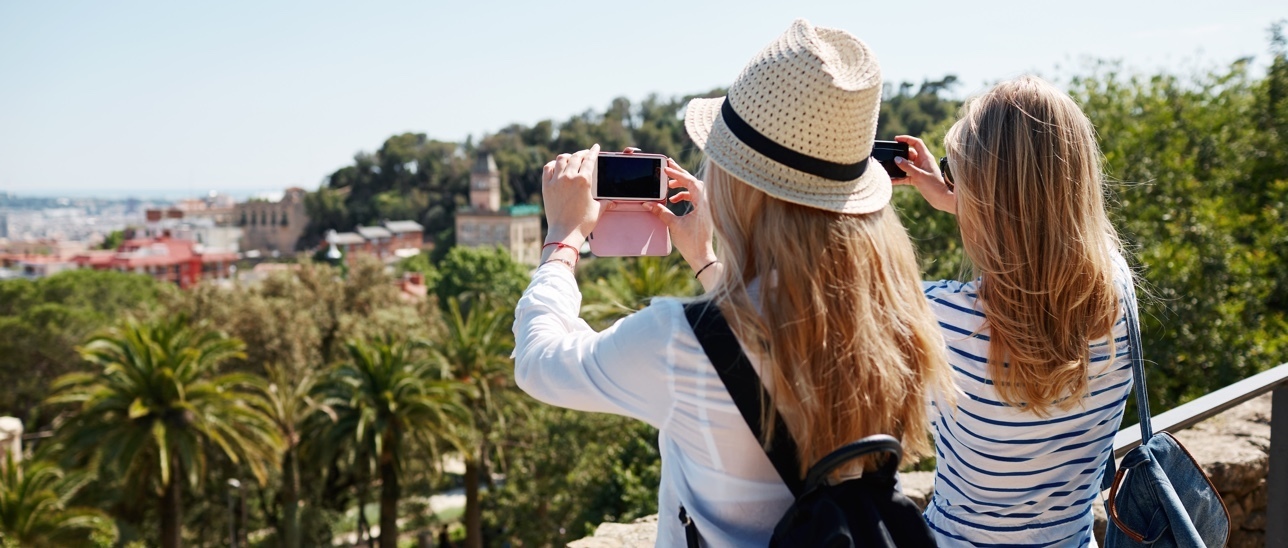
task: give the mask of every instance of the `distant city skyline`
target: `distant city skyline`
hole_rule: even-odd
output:
[[[799,17],[855,33],[873,48],[889,84],[958,75],[961,97],[983,90],[987,83],[1032,71],[1057,80],[1082,73],[1087,59],[1121,60],[1128,70],[1190,73],[1222,66],[1249,55],[1260,72],[1268,60],[1268,27],[1288,15],[1281,2],[1242,2],[1223,10],[1200,2],[1082,2],[1061,10],[1009,0],[980,7],[932,1],[905,8],[887,3],[796,1],[713,5],[667,0],[644,5],[619,3],[431,3],[391,1],[357,4],[330,2],[287,5],[235,1],[203,5],[150,2],[0,3],[0,191],[26,196],[183,199],[216,191],[241,198],[295,186],[315,190],[326,175],[349,163],[356,152],[376,150],[389,135],[420,131],[435,139],[459,142],[497,131],[512,123],[560,122],[587,110],[602,111],[615,97],[680,96],[727,85],[751,56]]]

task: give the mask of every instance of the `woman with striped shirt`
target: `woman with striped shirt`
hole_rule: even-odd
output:
[[[896,183],[913,184],[932,206],[957,215],[965,251],[976,276],[972,282],[930,281],[923,286],[946,340],[949,361],[962,394],[955,409],[933,400],[937,462],[935,494],[924,515],[943,546],[993,546],[1080,547],[1094,545],[1091,510],[1131,386],[1123,299],[1134,299],[1131,277],[1105,209],[1100,155],[1090,122],[1068,95],[1037,77],[1024,77],[1000,84],[965,105],[964,115],[945,136],[946,161],[937,165],[921,139],[904,136],[897,139],[910,145],[909,159],[901,166],[910,176]]]

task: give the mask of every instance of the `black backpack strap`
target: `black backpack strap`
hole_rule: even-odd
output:
[[[719,309],[712,303],[704,301],[684,304],[685,315],[697,338],[751,431],[757,440],[764,440],[761,426],[762,404],[770,402],[770,397]],[[772,444],[766,453],[774,467],[795,498],[804,493],[804,482],[801,478],[797,447],[780,414],[775,414],[775,434]]]
[[[696,525],[688,515],[686,509],[681,504],[679,514],[679,519],[685,529],[686,545],[689,548],[699,548],[699,533]]]

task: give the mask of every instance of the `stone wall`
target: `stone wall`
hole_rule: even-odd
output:
[[[1234,548],[1263,547],[1267,515],[1267,477],[1270,428],[1271,395],[1267,394],[1176,434],[1179,440],[1202,465],[1223,497],[1231,518],[1231,533],[1228,546]],[[650,516],[629,524],[604,523],[597,528],[593,536],[573,542],[568,546],[578,548],[636,548],[653,547],[656,538],[657,516]],[[928,472],[903,474],[901,481],[906,495],[921,507],[927,504],[933,491],[933,474]],[[1106,523],[1103,505],[1097,501],[1093,509],[1096,517],[1095,536],[1102,545]]]
[[[1221,494],[1231,518],[1231,533],[1228,546],[1234,548],[1263,547],[1267,515],[1267,477],[1269,462],[1271,395],[1267,394],[1178,433],[1176,437],[1202,466]]]

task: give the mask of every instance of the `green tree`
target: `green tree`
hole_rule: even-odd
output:
[[[437,327],[426,321],[436,319],[431,302],[410,302],[401,296],[393,278],[384,272],[384,265],[374,258],[363,257],[356,261],[346,277],[338,276],[336,268],[320,263],[304,261],[291,270],[275,273],[257,284],[229,288],[212,285],[202,285],[180,294],[167,308],[174,313],[188,314],[196,320],[219,326],[246,343],[245,357],[232,361],[237,368],[264,375],[268,364],[278,363],[293,372],[309,368],[323,368],[347,356],[346,339],[377,338],[387,333],[401,333],[409,337],[427,338]]]
[[[33,413],[48,394],[49,384],[60,375],[86,368],[75,347],[92,334],[124,316],[149,313],[162,296],[176,293],[175,288],[158,282],[147,276],[106,271],[74,270],[35,280],[16,280],[0,281],[0,382],[5,388],[0,394],[0,413],[21,418],[29,429],[36,430],[45,426],[46,421]]]
[[[440,246],[449,244],[454,212],[459,202],[463,203],[468,181],[469,161],[458,153],[460,146],[456,143],[432,140],[422,133],[406,133],[389,137],[376,153],[360,153],[355,156],[353,164],[342,168],[331,174],[320,189],[305,199],[310,221],[301,243],[305,246],[317,245],[327,230],[349,231],[357,226],[374,224],[384,219],[404,219],[419,221]]]
[[[348,358],[333,371],[329,381],[320,387],[321,402],[334,411],[335,420],[321,436],[326,444],[345,455],[348,461],[379,477],[381,486],[380,503],[380,547],[396,548],[398,535],[397,506],[401,496],[400,477],[413,450],[432,455],[443,441],[454,442],[452,435],[457,426],[466,420],[467,412],[460,405],[461,384],[445,377],[443,372],[418,353],[413,344],[391,338],[370,343],[355,341],[347,342]]]
[[[953,90],[958,83],[956,75],[948,75],[937,81],[925,80],[919,87],[910,82],[904,82],[899,85],[897,92],[892,92],[892,86],[888,84],[884,90],[879,118],[878,139],[889,140],[898,135],[921,136],[932,131],[935,127],[947,120],[953,118],[961,105],[960,101],[942,98],[942,95]]]
[[[608,414],[590,413],[535,404],[530,414],[518,415],[509,425],[506,480],[490,497],[490,523],[518,546],[561,546],[590,534],[602,522],[625,522],[657,512],[657,488],[662,477],[656,430],[637,420]],[[673,519],[668,510],[663,510],[662,519]]]
[[[647,306],[654,296],[693,296],[700,292],[701,286],[694,278],[692,271],[677,253],[664,257],[644,257],[608,260],[595,258],[595,265],[583,272],[582,289],[585,297],[580,316],[593,326],[606,327],[616,320]]]
[[[427,287],[432,289],[437,287],[440,275],[438,270],[432,263],[428,254],[421,253],[402,260],[397,263],[397,270],[400,274],[417,273],[424,275],[424,282]]]
[[[125,234],[123,230],[114,230],[107,235],[102,243],[98,247],[98,249],[107,250],[116,250],[125,241]]]
[[[72,500],[88,482],[89,476],[83,473],[67,473],[53,463],[45,460],[17,461],[11,453],[6,452],[0,470],[0,546],[46,548],[76,546],[111,546],[117,541],[117,530],[111,519],[99,509],[72,506]]]
[[[231,335],[246,342],[245,357],[229,361],[228,368],[265,377],[280,386],[297,385],[296,379],[320,375],[333,365],[347,358],[346,339],[379,339],[393,332],[409,339],[434,339],[440,331],[439,309],[431,298],[413,302],[401,294],[379,260],[359,258],[345,276],[329,265],[305,261],[256,283],[229,288],[206,284],[181,293],[166,308],[173,313],[187,314],[209,325],[219,325]],[[288,514],[291,508],[299,508],[301,545],[329,544],[331,518],[353,507],[355,495],[364,496],[368,476],[327,448],[321,436],[328,417],[312,415],[296,428],[297,439],[289,455],[282,455],[283,474],[272,476],[263,499],[247,513],[245,526],[250,530],[272,528],[280,531],[279,542],[285,540],[285,526],[295,521]],[[284,425],[279,414],[276,420],[280,431]],[[300,497],[296,506],[289,502],[294,496]],[[289,482],[288,470],[296,476]],[[300,487],[292,493],[294,483]]]
[[[242,373],[218,374],[219,365],[241,355],[241,343],[216,332],[189,326],[185,317],[148,323],[126,322],[90,339],[80,351],[85,360],[101,369],[97,373],[71,373],[55,381],[50,403],[74,406],[56,434],[66,457],[80,463],[97,463],[103,476],[123,478],[132,493],[154,493],[161,518],[160,545],[173,548],[182,544],[182,485],[198,486],[206,472],[206,448],[216,449],[232,463],[243,465],[263,484],[281,442],[258,401],[254,378]]]
[[[438,267],[439,277],[435,290],[441,306],[445,306],[450,298],[457,298],[467,310],[474,300],[486,296],[498,306],[513,308],[529,281],[527,267],[515,262],[508,251],[500,247],[484,248],[467,248],[458,246],[451,249]]]
[[[306,369],[295,371],[286,366],[274,363],[267,365],[267,382],[262,385],[263,412],[271,420],[283,442],[280,462],[281,480],[280,491],[282,515],[278,529],[282,547],[297,548],[301,546],[300,513],[301,488],[300,483],[300,445],[309,421],[315,414],[323,413],[333,417],[335,413],[312,397],[318,382],[318,375],[314,370]]]
[[[447,308],[443,313],[446,332],[438,341],[429,344],[436,359],[458,381],[469,388],[463,398],[470,419],[464,423],[460,437],[464,443],[466,505],[465,516],[468,548],[482,547],[482,512],[480,502],[480,484],[486,473],[490,483],[488,456],[494,435],[506,433],[506,416],[523,408],[522,401],[513,378],[513,368],[509,357],[514,347],[509,325],[512,314],[512,308],[495,306],[488,300],[477,301],[470,311],[463,313],[458,298],[448,297]]]
[[[1191,77],[1123,73],[1115,64],[1103,63],[1072,82],[1072,92],[1096,127],[1107,170],[1117,183],[1115,221],[1140,267],[1143,342],[1156,374],[1151,375],[1151,404],[1161,410],[1241,379],[1288,357],[1288,326],[1285,307],[1275,297],[1281,285],[1284,255],[1271,252],[1288,239],[1282,195],[1288,187],[1288,169],[1274,159],[1288,142],[1272,127],[1277,107],[1269,91],[1287,76],[1273,70],[1259,82],[1250,74],[1247,60]],[[1276,54],[1276,63],[1283,65],[1283,51]]]

